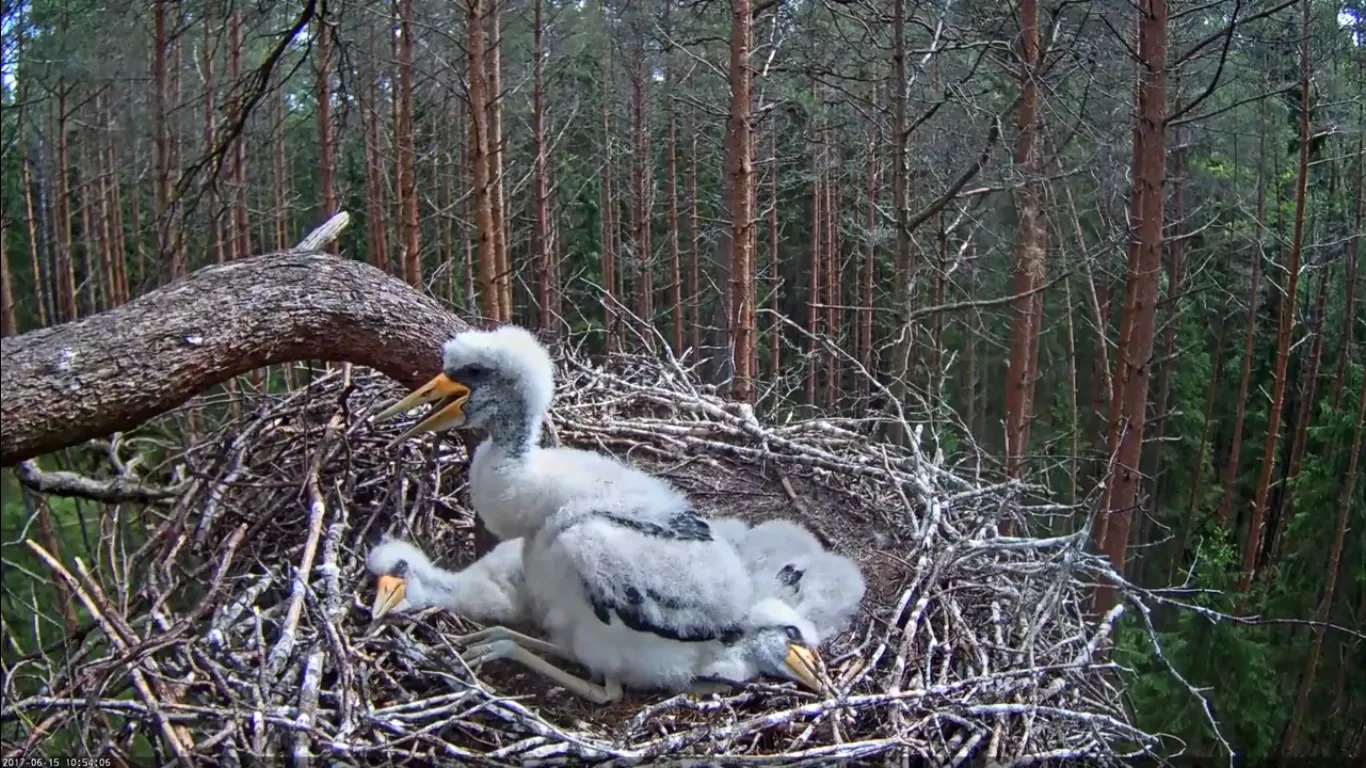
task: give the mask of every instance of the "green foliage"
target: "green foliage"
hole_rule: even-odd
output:
[[[1288,691],[1270,663],[1274,650],[1273,633],[1267,627],[1249,627],[1213,621],[1193,611],[1173,612],[1174,621],[1157,633],[1165,659],[1208,699],[1224,737],[1244,756],[1262,756],[1271,753],[1286,711],[1287,694],[1293,702],[1294,689]],[[1140,726],[1152,732],[1169,734],[1180,739],[1189,755],[1217,756],[1223,751],[1200,703],[1152,652],[1149,637],[1139,619],[1130,617],[1119,628],[1114,654],[1115,660],[1135,670],[1138,678],[1128,692]],[[1238,548],[1217,530],[1212,530],[1195,545],[1196,562],[1187,579],[1192,590],[1211,590],[1194,594],[1190,603],[1216,611],[1231,612],[1233,600],[1213,592],[1219,590],[1236,591]]]

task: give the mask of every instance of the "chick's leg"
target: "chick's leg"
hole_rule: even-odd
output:
[[[458,646],[464,647],[490,643],[500,640],[510,640],[532,652],[553,656],[564,660],[576,661],[567,651],[552,643],[529,636],[503,626],[494,626],[453,639],[454,643]]]
[[[498,659],[510,659],[546,677],[570,691],[597,704],[605,704],[619,699],[622,694],[620,685],[609,678],[604,685],[598,685],[560,669],[510,639],[498,639],[486,644],[473,646],[461,655],[462,659],[471,664]]]

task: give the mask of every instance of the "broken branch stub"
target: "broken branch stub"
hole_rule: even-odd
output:
[[[267,365],[314,359],[370,366],[405,385],[416,386],[437,372],[443,340],[469,327],[435,301],[370,265],[329,255],[294,251],[270,254],[203,269],[115,309],[77,321],[0,340],[0,466],[11,466],[26,459],[129,428],[182,404],[195,395],[233,377]]]

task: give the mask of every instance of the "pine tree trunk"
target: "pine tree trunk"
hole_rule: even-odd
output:
[[[75,191],[80,210],[82,267],[81,280],[77,282],[78,309],[81,303],[79,299],[83,287],[86,298],[83,314],[94,314],[101,311],[99,273],[96,263],[96,256],[100,247],[97,228],[94,219],[94,210],[96,203],[94,192],[98,174],[92,167],[92,158],[89,149],[90,141],[83,138],[77,144],[76,174],[79,181]],[[77,119],[89,125],[88,114]]]
[[[1032,415],[1036,365],[1032,358],[1041,329],[1041,303],[1035,289],[1042,284],[1045,266],[1043,209],[1037,132],[1038,106],[1037,72],[1039,64],[1038,3],[1034,0],[1022,0],[1018,10],[1020,32],[1018,56],[1020,79],[1020,97],[1017,118],[1018,137],[1014,162],[1025,180],[1017,191],[1015,202],[1018,224],[1015,244],[1013,287],[1015,294],[1006,403],[1007,475],[1013,478],[1021,477]]]
[[[452,213],[454,202],[454,153],[448,150],[449,136],[453,133],[450,122],[443,117],[452,113],[450,96],[442,96],[441,118],[434,121],[437,158],[434,171],[437,177],[438,193],[437,219],[441,246],[437,261],[439,279],[435,294],[440,296],[452,306],[458,306],[457,293],[457,276],[454,237],[454,217]]]
[[[611,88],[606,88],[603,95],[603,130],[604,164],[602,174],[602,246],[603,250],[602,273],[607,349],[613,352],[621,350],[621,346],[617,300],[617,267],[615,243],[616,211],[612,188],[612,152],[611,101],[613,94]],[[607,64],[610,83],[610,57]]]
[[[395,127],[395,137],[398,148],[398,183],[401,202],[400,223],[404,257],[403,274],[407,282],[414,287],[423,286],[423,278],[420,257],[418,211],[416,187],[415,146],[413,118],[414,86],[414,62],[412,18],[412,0],[396,0],[399,38],[398,51],[398,123]]]
[[[366,72],[364,85],[361,91],[364,96],[366,179],[366,214],[371,263],[382,271],[392,274],[389,256],[388,229],[385,194],[385,172],[381,149],[382,137],[380,127],[380,100],[378,88],[379,73],[376,68]],[[375,60],[379,55],[377,23],[372,20],[369,32],[369,50],[371,61]],[[467,213],[461,217],[469,220]]]
[[[6,224],[8,217],[0,215],[0,337],[8,337],[16,334],[18,330],[13,292],[13,280],[8,257]]]
[[[817,382],[820,356],[822,348],[819,339],[822,323],[821,296],[823,282],[821,276],[823,241],[823,171],[821,163],[821,131],[817,128],[816,117],[813,113],[811,125],[812,182],[811,207],[811,259],[807,322],[808,344],[808,365],[805,393],[805,404],[814,407],[817,403]],[[817,95],[819,90],[813,89]]]
[[[727,168],[732,180],[731,199],[732,240],[731,245],[731,266],[733,317],[733,368],[732,400],[751,402],[754,396],[754,373],[751,366],[754,356],[755,316],[754,257],[752,231],[753,174],[751,157],[750,92],[751,7],[749,0],[732,0],[729,77],[730,83],[730,112]]]
[[[286,107],[287,91],[283,89],[271,103],[272,121],[274,138],[273,169],[273,246],[277,251],[289,247],[288,203],[289,173],[287,131],[287,112]]]
[[[134,234],[132,254],[134,258],[136,281],[139,286],[139,293],[143,292],[146,284],[145,270],[146,266],[146,261],[140,186],[135,180],[130,186],[129,214],[132,230]],[[133,164],[136,166],[136,150]],[[131,289],[129,293],[131,299]]]
[[[866,201],[865,242],[863,263],[860,272],[857,358],[864,371],[858,378],[858,395],[862,407],[866,407],[866,401],[871,395],[871,377],[876,371],[873,342],[874,285],[877,268],[876,253],[873,236],[877,222],[878,159],[877,148],[880,142],[876,122],[870,119],[869,132]],[[877,112],[877,89],[875,85],[870,88],[873,113]],[[969,412],[972,407],[971,384],[967,401]],[[969,349],[969,362],[973,358]]]
[[[1176,334],[1180,322],[1185,241],[1183,236],[1184,226],[1183,186],[1185,175],[1186,147],[1178,146],[1173,154],[1172,173],[1172,228],[1175,234],[1168,246],[1168,277],[1167,296],[1168,312],[1164,332],[1164,350],[1159,375],[1154,417],[1156,432],[1152,453],[1150,502],[1147,514],[1143,515],[1136,543],[1141,546],[1148,544],[1152,524],[1159,514],[1162,493],[1162,459],[1165,431],[1169,406],[1171,373],[1175,362]],[[1148,558],[1144,556],[1135,563],[1141,567]],[[1175,142],[1181,144],[1178,137]]]
[[[537,327],[545,332],[552,327],[553,317],[551,310],[550,223],[548,203],[548,150],[545,137],[545,115],[543,69],[544,50],[543,41],[543,0],[534,0],[533,91],[533,143],[534,161],[533,178],[536,215],[535,266],[537,293]]]
[[[476,251],[477,227],[472,227],[471,207],[472,195],[468,193],[462,195],[461,216],[466,225],[462,227],[462,239],[464,243],[464,273],[465,307],[470,316],[474,316],[478,306]],[[473,135],[473,125],[468,102],[460,99],[457,103],[457,111],[462,123],[466,126],[467,140],[461,142],[460,157],[460,180],[462,189],[471,189],[473,176],[473,159],[472,142],[467,137]]]
[[[822,272],[825,279],[824,299],[825,307],[825,329],[832,347],[838,349],[841,341],[841,325],[838,307],[841,302],[841,292],[838,250],[839,243],[838,239],[839,169],[842,165],[842,159],[838,144],[838,137],[833,130],[828,130],[825,145],[827,156],[826,164],[830,170],[826,182],[825,264]],[[823,390],[825,405],[829,412],[834,412],[838,392],[837,355],[834,349],[828,349],[824,356],[825,373]]]
[[[119,304],[117,296],[117,279],[114,265],[115,255],[115,237],[111,199],[111,182],[115,177],[115,168],[106,165],[104,147],[112,127],[101,93],[96,98],[93,124],[106,135],[102,137],[92,135],[91,140],[92,163],[98,178],[97,188],[94,192],[100,220],[100,278],[105,310]]]
[[[913,269],[907,215],[906,145],[908,140],[906,42],[905,28],[906,18],[905,0],[892,0],[893,32],[892,70],[889,86],[892,97],[893,121],[891,141],[892,147],[892,203],[896,220],[896,245],[893,280],[893,303],[895,315],[895,338],[892,358],[889,362],[891,396],[899,401],[904,401],[907,394],[913,339],[913,328],[909,319],[913,300],[911,285]],[[888,437],[896,444],[905,439],[900,424],[890,426]]]
[[[235,259],[247,258],[253,254],[247,212],[247,165],[245,131],[238,133],[232,149],[232,173],[231,188],[232,196],[233,250]],[[237,83],[240,76],[243,39],[241,10],[234,10],[228,18],[228,78],[231,83]],[[233,106],[233,112],[240,110],[242,106]]]
[[[778,206],[779,202],[779,187],[778,178],[780,166],[777,147],[778,119],[774,115],[770,130],[770,151],[772,158],[772,170],[770,178],[769,225],[769,284],[771,317],[769,327],[769,377],[771,382],[777,383],[781,376],[781,341],[783,337],[783,324],[781,314],[780,296],[782,281],[780,266]]]
[[[676,77],[676,66],[671,43],[666,43],[664,53],[667,102],[667,182],[669,191],[668,212],[670,271],[669,297],[672,331],[672,349],[675,356],[681,355],[684,347],[684,333],[682,275],[680,243],[678,199]],[[673,0],[666,0],[664,11],[664,29],[672,36],[671,15]]]
[[[690,152],[691,161],[690,176],[690,257],[687,297],[691,307],[691,347],[695,355],[700,354],[701,348],[702,317],[700,283],[700,222],[698,190],[699,142],[698,136],[700,128],[697,112],[697,107],[694,103],[690,117],[690,133],[692,137]]]
[[[188,275],[190,268],[184,213],[177,201],[171,201],[166,225],[169,230],[168,241],[171,249],[172,273],[178,278]],[[170,102],[169,116],[180,116],[184,103],[181,75],[184,68],[182,37],[178,34],[170,40],[168,84]],[[178,122],[173,119],[169,127],[167,140],[170,166],[170,175],[168,179],[168,193],[178,187],[184,175],[183,140]],[[175,3],[176,27],[180,26],[183,14],[180,3]]]
[[[1346,263],[1344,308],[1342,328],[1339,335],[1339,354],[1333,384],[1332,408],[1335,412],[1340,405],[1344,379],[1353,344],[1355,313],[1356,284],[1359,279],[1358,267],[1363,241],[1366,237],[1363,233],[1363,220],[1366,215],[1366,142],[1366,132],[1358,138],[1357,155],[1358,159],[1355,197],[1356,201],[1352,240],[1348,250],[1348,258]]]
[[[99,290],[102,298],[101,309],[106,310],[115,306],[115,295],[116,291],[113,262],[113,244],[112,213],[109,203],[109,181],[113,170],[106,170],[104,163],[103,138],[93,132],[90,138],[90,162],[95,174],[91,189],[93,214],[98,217],[99,225],[96,233],[99,240],[98,256],[99,264]],[[93,123],[97,126],[104,126],[102,103],[97,99]]]
[[[67,107],[68,101],[65,83],[59,78],[57,99],[55,104],[56,168],[58,174],[54,215],[57,238],[54,267],[59,305],[59,317],[62,322],[72,322],[80,316],[77,300],[73,252],[72,215],[70,208],[71,191],[69,187],[70,170],[68,156]]]
[[[203,125],[202,140],[205,153],[211,152],[216,143],[216,117],[213,30],[212,18],[206,13],[203,25],[203,39],[201,45],[200,67],[203,89]],[[225,259],[225,247],[218,194],[218,174],[210,173],[206,176],[204,193],[207,214],[212,263],[223,263]]]
[[[467,0],[467,48],[469,75],[471,171],[476,213],[476,227],[478,242],[478,274],[480,306],[485,320],[496,322],[501,319],[500,297],[497,275],[496,233],[493,216],[492,187],[490,168],[487,99],[486,93],[483,19],[485,15],[485,0]]]
[[[647,113],[646,68],[644,58],[644,30],[637,29],[633,34],[635,41],[633,46],[631,76],[632,96],[630,108],[632,153],[633,159],[631,175],[631,209],[632,269],[634,281],[633,312],[637,322],[636,332],[647,344],[652,337],[653,319],[651,304],[650,276],[653,268],[651,246],[651,204],[648,178],[650,161],[648,147],[649,117]]]
[[[504,156],[502,122],[501,53],[501,25],[503,5],[502,0],[494,0],[486,13],[491,19],[490,43],[486,52],[488,88],[486,92],[489,127],[490,172],[492,177],[492,190],[491,205],[494,225],[495,253],[497,260],[497,282],[499,293],[500,322],[513,321],[513,301],[511,263],[508,241],[508,223],[504,171]]]
[[[337,209],[337,204],[333,178],[335,163],[333,125],[331,114],[332,91],[330,78],[332,70],[331,54],[332,50],[332,36],[331,21],[325,15],[318,19],[318,49],[314,57],[317,63],[316,76],[317,113],[319,137],[319,180],[322,210],[320,218],[324,221],[334,215]],[[324,247],[328,253],[336,253],[335,241]]]
[[[1256,487],[1252,511],[1244,543],[1240,589],[1245,592],[1254,578],[1262,541],[1262,529],[1269,498],[1272,474],[1276,463],[1292,331],[1294,324],[1304,232],[1310,134],[1310,87],[1309,6],[1305,1],[1300,56],[1300,95],[1296,195],[1285,290],[1280,303],[1274,378],[1261,468]]]
[[[1115,376],[1116,395],[1111,403],[1107,455],[1115,457],[1093,533],[1094,548],[1106,554],[1116,572],[1124,573],[1132,512],[1135,506],[1140,478],[1139,465],[1145,425],[1159,272],[1161,264],[1164,209],[1163,191],[1166,167],[1166,102],[1167,0],[1145,0],[1141,3],[1137,50],[1140,63],[1131,209],[1133,221],[1137,222],[1136,238],[1130,247]],[[1114,588],[1104,584],[1096,589],[1095,611],[1102,614],[1114,606]]]
[[[114,146],[115,121],[112,106],[107,113],[107,124],[105,138],[105,164],[109,173],[109,202],[112,218],[112,258],[114,301],[115,306],[125,303],[130,299],[127,272],[127,244],[125,234],[118,157]]]
[[[170,229],[170,145],[167,106],[168,55],[170,44],[167,28],[167,5],[173,5],[174,0],[153,0],[153,41],[152,90],[153,148],[152,164],[153,186],[153,219],[156,223],[157,239],[157,261],[159,265],[171,265],[172,251],[169,237]]]
[[[27,121],[28,78],[21,78],[18,92],[19,108],[18,122],[19,126],[18,146],[21,157],[21,182],[23,190],[31,272],[38,323],[40,328],[49,326],[48,308],[51,304],[51,295],[43,276],[39,231],[39,217],[33,196],[34,183],[29,146],[27,139]]]

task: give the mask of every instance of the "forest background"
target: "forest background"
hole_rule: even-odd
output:
[[[4,0],[0,164],[3,333],[8,336],[105,311],[205,265],[287,248],[338,209],[356,217],[338,248],[448,302],[465,318],[506,321],[585,339],[595,353],[631,348],[683,356],[722,391],[770,415],[819,411],[863,419],[889,441],[904,438],[879,418],[898,405],[929,430],[944,455],[989,462],[987,471],[1028,481],[1061,510],[1041,536],[1084,526],[1130,581],[1201,606],[1152,615],[1172,664],[1208,696],[1223,734],[1212,732],[1197,697],[1151,660],[1139,617],[1124,617],[1113,655],[1138,673],[1128,695],[1141,727],[1180,735],[1194,754],[1217,754],[1221,736],[1243,755],[1366,755],[1366,650],[1348,628],[1366,632],[1366,491],[1357,482],[1366,392],[1358,340],[1366,329],[1360,294],[1366,122],[1366,3],[1316,0],[1103,0],[914,2],[899,0],[423,0],[250,3],[239,0]],[[75,621],[68,596],[23,574],[35,566],[16,533],[35,514],[48,551],[78,556],[92,548],[97,504],[35,495],[5,471],[3,517],[6,623]],[[294,388],[296,369],[283,367],[246,375],[226,388]],[[21,633],[6,632],[5,662],[28,653]],[[78,462],[71,451],[42,459],[50,469]]]

